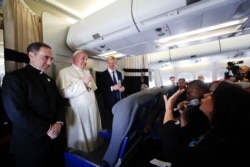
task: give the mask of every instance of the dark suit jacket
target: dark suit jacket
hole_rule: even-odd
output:
[[[15,154],[31,155],[39,157],[50,156],[54,157],[53,153],[56,151],[63,153],[64,147],[64,138],[63,127],[60,135],[56,139],[52,140],[46,134],[50,127],[50,125],[58,121],[64,122],[65,119],[63,101],[62,97],[58,91],[54,80],[45,74],[40,74],[40,71],[27,64],[27,67],[6,74],[3,80],[2,91],[2,97],[5,110],[13,124],[11,143],[11,152]],[[30,160],[28,156],[26,160]]]
[[[111,91],[111,86],[115,85],[115,83],[113,81],[112,77],[109,72],[107,68],[106,70],[102,72],[100,82],[100,87],[101,87],[100,89],[103,94],[104,98],[104,101],[106,109],[110,110],[110,112],[113,106],[117,101],[116,99],[116,95],[115,91]],[[118,80],[121,80],[122,82],[122,73],[116,70],[118,78]],[[122,95],[121,96],[122,98]]]

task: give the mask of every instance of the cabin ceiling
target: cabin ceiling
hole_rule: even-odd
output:
[[[171,36],[179,34],[193,30],[210,26],[218,24],[224,22],[250,16],[250,0],[235,0],[235,3],[233,3],[215,8],[212,8],[206,11],[195,12],[190,14],[186,14],[185,16],[170,20],[167,24],[166,28],[163,35],[159,36],[156,31],[157,26],[152,29],[146,29],[142,31],[136,35],[134,34],[123,36],[119,38],[103,43],[99,43],[96,45],[86,47],[78,46],[70,46],[72,50],[77,50],[79,49],[88,51],[90,55],[94,57],[102,52],[103,46],[108,46],[109,49],[119,51],[117,52],[122,53],[127,56],[139,55],[148,53],[159,52],[168,50],[172,48],[180,48],[186,46],[207,42],[219,39],[223,39],[249,33],[250,23],[250,18],[241,26],[240,30],[236,32],[218,36],[204,40],[199,40],[192,42],[163,48],[159,47],[155,42],[155,40],[164,37]],[[74,20],[80,20],[96,12],[104,7],[112,4],[114,0],[67,0],[24,0],[31,8],[34,12],[39,13],[45,12],[40,8],[32,8],[32,4],[39,3],[45,7],[49,12],[56,15],[61,14],[66,17],[70,18]],[[187,6],[195,5],[207,0],[187,0]],[[107,24],[112,24],[112,22],[108,22]],[[99,49],[99,53],[95,51]]]
[[[30,7],[32,11],[39,15],[40,15],[44,12],[48,12],[57,16],[59,16],[73,23],[91,14],[114,2],[116,0],[24,0],[25,3]]]

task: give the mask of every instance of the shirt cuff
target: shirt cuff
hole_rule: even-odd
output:
[[[58,123],[60,123],[63,127],[64,123],[60,121],[59,121],[55,122]]]
[[[51,123],[49,129],[47,132],[48,134],[49,132],[50,131],[52,126],[51,127]]]

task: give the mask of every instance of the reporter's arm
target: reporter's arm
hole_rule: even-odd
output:
[[[173,111],[174,109],[174,105],[179,95],[183,93],[186,90],[184,89],[181,89],[177,90],[168,100],[167,95],[163,95],[164,100],[165,104],[165,113],[163,121],[164,124],[169,121],[171,120],[175,120]]]

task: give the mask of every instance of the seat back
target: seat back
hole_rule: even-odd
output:
[[[158,139],[159,138],[158,129],[162,123],[165,111],[165,103],[163,97],[163,95],[167,93],[167,88],[165,87],[154,87],[147,90],[148,91],[153,94],[153,97],[152,110],[147,118],[147,120],[144,131],[147,135],[148,138]]]
[[[110,140],[99,147],[91,153],[85,153],[84,151],[80,150],[69,149],[68,151],[65,151],[65,159],[66,167],[79,167],[83,166],[94,167],[100,166],[105,167],[110,167],[121,166],[126,159],[132,155],[133,150],[139,143],[143,139],[144,135],[144,130],[146,119],[148,115],[152,110],[153,94],[146,91],[135,93],[121,100],[114,105],[112,110],[113,114],[113,121]]]
[[[107,164],[102,166],[109,166],[111,167],[116,166],[120,166],[122,162],[124,157],[129,154],[128,150],[132,151],[132,149],[138,142],[143,137],[144,129],[146,118],[151,110],[151,106],[153,101],[153,97],[152,93],[143,91],[142,92],[138,92],[131,95],[121,100],[114,105],[112,110],[113,114],[113,118],[112,131],[111,139],[108,147],[103,158],[103,163]]]
[[[150,130],[150,129],[153,125],[155,120],[156,120],[159,115],[161,111],[161,106],[162,108],[161,104],[163,100],[163,89],[159,87],[154,87],[147,90],[149,91],[149,92],[153,94],[153,95],[152,112],[150,114],[147,119],[146,128],[145,126],[145,131]]]
[[[157,97],[158,100],[156,106],[156,112],[154,118],[154,122],[153,122],[155,125],[155,122],[159,122],[159,120],[162,124],[164,114],[165,112],[165,104],[164,100],[163,95],[167,95],[167,93],[169,89],[169,87],[162,87],[160,88],[155,90],[154,89],[152,93],[156,96],[154,97]],[[159,93],[160,92],[162,93]]]

